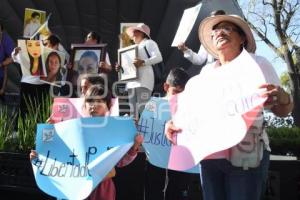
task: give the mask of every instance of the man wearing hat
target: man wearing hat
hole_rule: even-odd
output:
[[[143,23],[141,23],[136,26],[129,27],[126,32],[133,41],[134,43],[138,45],[138,57],[134,60],[134,64],[137,69],[137,78],[127,83],[126,87],[127,85],[130,106],[133,110],[131,108],[131,114],[136,117],[143,111],[145,103],[149,100],[153,90],[154,86],[154,73],[151,65],[162,62],[162,56],[158,46],[156,42],[151,39],[150,34],[150,27]]]
[[[246,50],[258,65],[265,77],[266,83],[259,87],[264,89],[263,96],[267,97],[264,107],[280,117],[285,117],[293,110],[293,104],[290,95],[281,88],[279,79],[271,64],[263,57],[255,55],[256,45],[253,35],[247,23],[241,17],[234,15],[219,15],[217,16],[209,17],[203,20],[199,27],[199,36],[201,43],[209,53],[219,60],[215,62],[204,66],[200,74],[191,79],[187,84],[185,91],[190,91],[194,88],[193,92],[201,82],[202,76],[212,76],[217,73],[220,67],[224,67],[240,55],[242,51]],[[245,167],[243,161],[240,165],[235,162],[238,157],[234,150],[239,146],[244,145],[242,142],[238,145],[220,152],[214,153],[201,162],[201,177],[204,200],[259,200],[262,194],[267,177],[270,150],[268,137],[263,125],[263,114],[257,116],[253,124],[256,129],[260,131],[258,143],[261,143],[260,153],[257,157],[258,161],[257,166],[249,166]],[[178,127],[170,122],[166,125],[166,136],[171,140],[173,134],[179,131]],[[249,128],[247,135],[253,129]]]

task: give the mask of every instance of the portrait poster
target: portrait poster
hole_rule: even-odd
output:
[[[73,67],[72,68],[74,71],[78,73],[78,75],[85,74],[97,74],[99,71],[99,62],[105,60],[105,54],[106,54],[105,50],[106,44],[89,45],[83,44],[73,44],[71,45],[72,53],[72,57],[71,59]]]
[[[120,37],[119,35],[120,43],[120,48],[122,48],[130,46],[134,44],[134,43],[130,38],[128,34],[126,33],[126,29],[129,27],[138,25],[140,23],[120,23]]]
[[[42,58],[43,46],[41,41],[39,40],[18,40],[18,47],[22,48],[21,49],[19,53],[21,68],[23,76],[36,76],[45,77],[47,76],[47,72],[43,64]]]
[[[45,47],[44,46],[42,53],[42,62],[45,69],[46,69],[47,77],[43,77],[42,80],[47,82],[49,83],[53,83],[59,85],[60,85],[60,83],[66,75],[67,71],[64,66],[65,58],[65,53],[60,51],[58,51]]]
[[[120,66],[119,76],[119,80],[123,81],[137,78],[137,69],[133,63],[134,59],[137,57],[138,51],[138,46],[136,45],[132,45],[124,48],[118,49],[118,62]]]
[[[45,23],[46,19],[46,13],[45,11],[28,8],[25,8],[24,21],[24,26],[23,37],[26,38],[31,38],[38,30],[41,26],[41,25]]]

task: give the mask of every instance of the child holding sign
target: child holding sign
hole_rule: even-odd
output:
[[[190,176],[188,173],[175,171],[161,168],[154,165],[147,161],[147,181],[145,190],[146,194],[145,193],[146,199],[168,199],[177,200],[181,199],[187,193],[190,180]],[[177,94],[182,92],[185,88],[185,85],[189,78],[189,75],[181,68],[175,68],[171,69],[163,86],[163,88],[166,94],[164,99],[171,101],[172,97]],[[171,111],[174,110],[171,105]]]
[[[109,91],[102,85],[92,85],[87,91],[85,97],[83,106],[86,111],[90,116],[94,117],[105,116],[109,116],[109,110],[111,106],[111,95]],[[116,196],[116,190],[112,178],[116,175],[114,167],[94,190],[87,199],[90,200],[115,200]],[[118,167],[122,167],[127,165],[132,162],[135,158],[139,149],[139,147],[143,141],[143,137],[141,134],[137,134],[135,138],[134,144],[131,148],[126,154],[119,162],[117,165]],[[30,160],[34,159],[37,155],[36,151],[32,151],[30,154]]]

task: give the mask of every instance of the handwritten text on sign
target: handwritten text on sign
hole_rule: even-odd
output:
[[[81,118],[69,120],[54,124],[39,124],[37,128],[36,147],[38,154],[38,158],[32,162],[35,177],[37,184],[41,190],[52,196],[63,199],[85,199],[99,183],[119,161],[132,146],[136,130],[133,120],[129,118],[113,117],[96,117],[94,118]]]

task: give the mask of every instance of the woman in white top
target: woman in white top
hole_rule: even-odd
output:
[[[130,27],[126,30],[127,33],[134,42],[134,43],[138,45],[138,57],[134,60],[134,64],[137,69],[137,74],[138,72],[137,78],[131,81],[127,82],[126,86],[128,90],[129,102],[131,114],[136,117],[141,113],[144,108],[145,103],[149,100],[153,90],[154,86],[154,73],[151,65],[162,62],[162,56],[157,43],[150,38],[150,29],[145,23],[141,23],[136,26]]]

